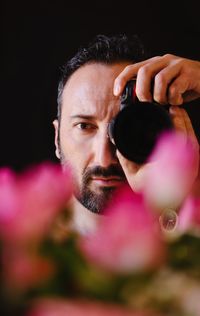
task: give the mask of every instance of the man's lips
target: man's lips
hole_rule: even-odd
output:
[[[94,182],[100,185],[107,186],[115,186],[119,185],[126,180],[122,178],[117,176],[107,177],[98,176],[94,176],[90,179]]]

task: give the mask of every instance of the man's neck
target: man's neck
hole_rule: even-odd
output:
[[[87,209],[74,197],[73,196],[70,206],[72,213],[72,230],[82,235],[86,235],[93,232],[96,228],[97,223],[99,222],[102,216],[98,214],[93,213]]]

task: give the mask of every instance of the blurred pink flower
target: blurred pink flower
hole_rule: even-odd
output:
[[[126,307],[118,306],[116,304],[112,304],[94,301],[82,300],[71,300],[53,299],[49,298],[49,299],[39,301],[33,308],[26,316],[68,316],[66,315],[73,316],[146,316],[151,314],[142,312],[136,312],[131,310]],[[156,316],[154,312],[153,316]]]
[[[63,171],[60,165],[49,163],[43,163],[35,167],[30,168],[20,175],[14,175],[11,171],[2,169],[0,172],[0,225],[2,237],[14,242],[19,240],[24,241],[34,238],[40,238],[47,230],[54,219],[56,214],[66,205],[72,193],[72,183],[71,172],[68,170]]]
[[[125,186],[117,191],[105,212],[105,216],[102,220],[94,233],[84,237],[80,241],[80,247],[83,253],[93,262],[97,265],[111,271],[119,273],[128,273],[140,270],[149,269],[156,266],[161,262],[164,256],[165,249],[162,240],[160,229],[158,225],[158,220],[153,213],[145,203],[142,195],[134,193],[130,188]]]
[[[198,173],[199,161],[199,147],[190,138],[186,138],[184,134],[175,132],[177,133],[166,133],[161,136],[152,154],[149,158],[149,166],[145,175],[143,186],[143,191],[148,201],[154,205],[163,208],[168,207],[175,208],[179,207],[192,188]]]
[[[189,196],[185,201],[182,207],[181,208],[179,213],[178,230],[183,233],[194,230],[194,229],[198,229],[200,233],[200,198]]]
[[[10,169],[6,167],[0,170],[0,229],[0,233],[4,222],[9,221],[9,219],[12,219],[14,213],[17,211],[19,202],[19,198],[17,194],[17,190],[16,177],[15,173]]]

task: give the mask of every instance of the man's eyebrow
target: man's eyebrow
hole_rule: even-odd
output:
[[[72,119],[77,118],[81,119],[94,120],[95,118],[95,116],[91,115],[78,114],[76,115],[71,115],[70,118]]]

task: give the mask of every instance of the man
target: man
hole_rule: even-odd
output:
[[[178,57],[173,55],[166,55],[145,59],[143,47],[137,37],[128,38],[124,35],[109,37],[99,35],[87,47],[81,48],[78,52],[63,68],[63,76],[59,84],[58,99],[58,118],[53,122],[55,129],[55,136],[56,154],[63,166],[69,165],[73,170],[75,189],[73,203],[73,216],[74,228],[83,233],[92,230],[99,217],[97,213],[101,213],[104,207],[115,189],[127,181],[134,191],[140,187],[145,166],[138,165],[124,158],[114,147],[107,135],[108,124],[119,111],[120,96],[127,81],[137,76],[136,87],[137,98],[142,101],[150,101],[154,99],[162,105],[168,103],[172,105],[170,112],[175,127],[191,137],[198,144],[191,122],[185,110],[179,107],[183,102],[192,100],[200,96],[200,62]],[[151,90],[151,83],[154,79],[154,85],[153,94]]]

